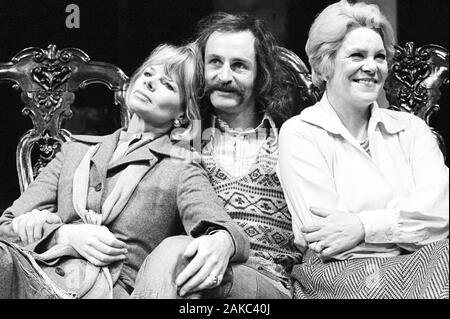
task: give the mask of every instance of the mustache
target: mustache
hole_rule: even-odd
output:
[[[204,93],[205,91],[205,96],[209,96],[213,91],[221,91],[225,92],[234,93],[242,98],[244,97],[244,90],[238,86],[237,85],[227,84],[217,83],[207,84],[205,87]]]

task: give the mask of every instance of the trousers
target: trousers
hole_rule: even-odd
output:
[[[133,293],[131,294],[131,298],[138,299],[180,299],[175,281],[177,275],[187,263],[182,257],[186,247],[193,239],[188,236],[174,236],[166,239],[158,245],[146,259],[140,269],[137,276]],[[198,293],[193,293],[183,298],[189,299],[290,299],[292,294],[277,280],[255,269],[248,264],[242,263],[229,265],[221,283],[218,287],[204,290]]]
[[[30,257],[25,255],[25,252],[8,243],[8,241],[0,240],[0,299],[61,299],[60,295],[55,290],[53,285],[43,278],[29,260]],[[129,293],[119,284],[115,284],[113,291],[113,297],[117,299],[129,298]]]

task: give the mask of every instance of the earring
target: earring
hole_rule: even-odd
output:
[[[179,128],[181,125],[181,121],[179,119],[175,119],[173,123],[174,127]]]

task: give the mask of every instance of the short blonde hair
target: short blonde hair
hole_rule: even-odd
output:
[[[134,73],[130,79],[126,95],[127,100],[130,90],[136,81],[144,72],[146,68],[152,65],[164,65],[164,71],[165,75],[175,81],[180,91],[180,95],[183,109],[185,112],[188,123],[185,123],[185,129],[172,130],[178,134],[171,134],[172,138],[177,140],[186,139],[192,139],[197,132],[194,131],[194,123],[200,119],[200,112],[196,97],[197,84],[196,79],[196,73],[198,68],[196,64],[197,47],[194,43],[190,43],[183,46],[176,46],[168,44],[162,44],[155,48],[148,57]]]
[[[312,71],[312,80],[315,85],[321,89],[325,89],[326,81],[327,77],[331,77],[334,72],[334,65],[336,54],[340,47],[345,36],[351,31],[360,27],[372,29],[380,35],[383,41],[389,64],[394,54],[394,50],[395,38],[393,29],[386,17],[382,14],[377,5],[360,2],[351,4],[346,0],[342,0],[327,7],[317,16],[310,29],[308,38],[305,49]]]

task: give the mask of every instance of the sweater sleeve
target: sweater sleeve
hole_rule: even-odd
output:
[[[187,233],[195,237],[206,234],[213,229],[223,229],[229,232],[232,238],[235,248],[235,252],[231,260],[235,262],[241,262],[246,261],[249,255],[250,247],[249,241],[242,228],[237,225],[225,210],[223,204],[220,199],[216,194],[210,182],[206,172],[199,163],[189,163],[184,166],[180,173],[178,183],[177,202],[183,224]]]

